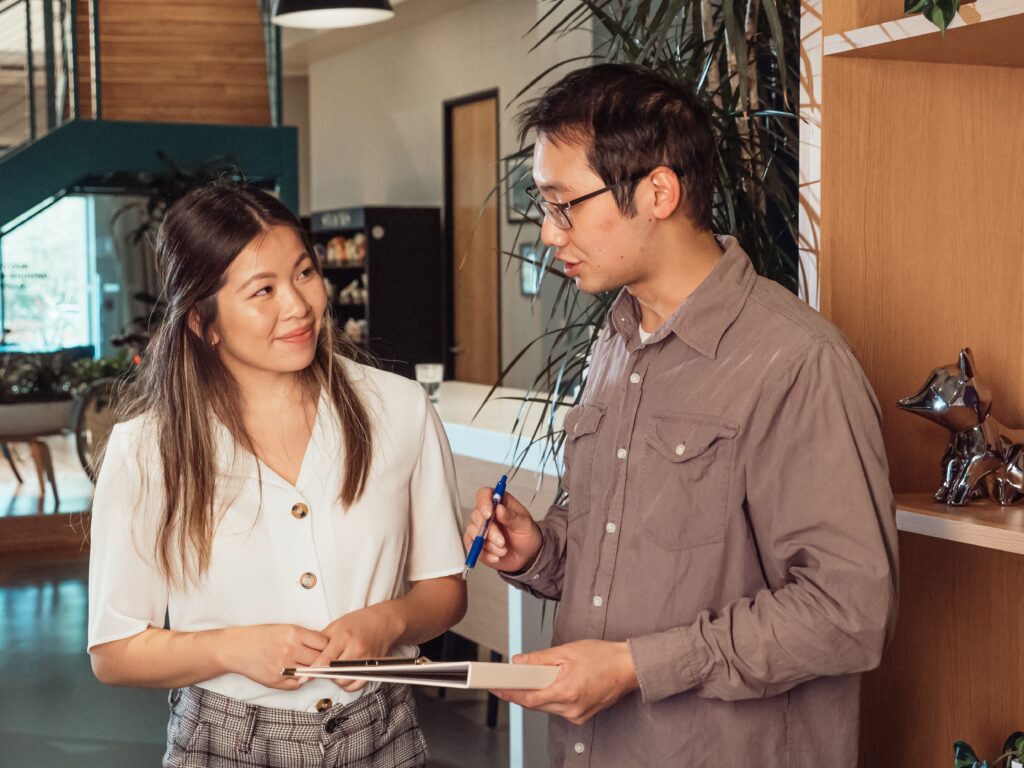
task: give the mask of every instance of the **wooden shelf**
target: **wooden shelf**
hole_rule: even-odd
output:
[[[932,23],[919,14],[893,21],[827,36],[824,41],[825,56],[837,56],[1019,68],[1024,68],[1024,4],[1019,0],[979,0],[975,3],[962,6],[958,16],[943,35]]]
[[[991,502],[973,502],[967,506],[957,507],[935,502],[931,494],[908,494],[896,496],[896,517],[898,530],[936,538],[1024,555],[1024,506],[1014,506],[1004,507]]]

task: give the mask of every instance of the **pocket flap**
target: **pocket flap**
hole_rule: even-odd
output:
[[[646,443],[671,462],[683,462],[704,454],[718,439],[728,439],[734,437],[739,429],[736,425],[716,417],[692,414],[666,413],[657,413],[646,437]]]
[[[604,415],[605,410],[603,406],[592,404],[582,404],[574,407],[569,411],[564,420],[564,428],[567,440],[574,440],[585,435],[596,432]]]

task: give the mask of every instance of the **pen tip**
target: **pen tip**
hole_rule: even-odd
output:
[[[464,566],[463,570],[462,571],[462,576],[463,580],[467,580],[469,575],[470,569],[468,566]]]

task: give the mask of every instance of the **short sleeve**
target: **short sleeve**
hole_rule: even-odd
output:
[[[136,635],[149,627],[163,627],[168,599],[166,582],[155,565],[153,527],[146,522],[155,519],[153,505],[159,503],[159,497],[151,491],[161,482],[157,474],[144,480],[143,472],[153,465],[138,458],[139,432],[136,421],[116,425],[111,434],[97,482],[92,509],[89,593],[88,648]]]
[[[406,580],[417,581],[452,575],[461,572],[465,559],[465,552],[462,544],[460,507],[454,463],[447,437],[437,412],[420,390],[424,403],[422,443],[410,483],[411,544],[406,570]]]

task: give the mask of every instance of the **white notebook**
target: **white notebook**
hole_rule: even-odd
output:
[[[457,662],[429,662],[360,666],[290,668],[283,670],[282,674],[299,677],[349,679],[468,689],[542,689],[554,682],[559,670],[558,666],[524,665],[502,663],[461,661]]]

